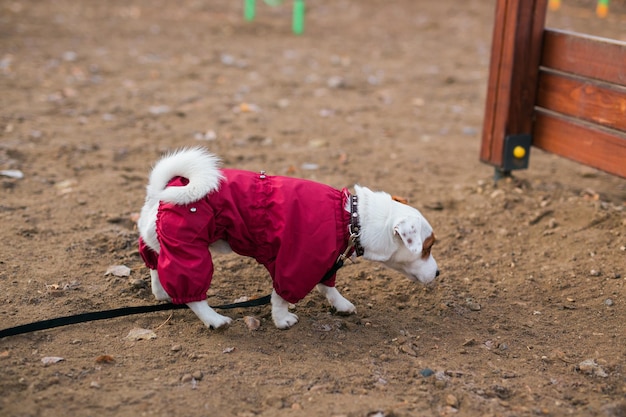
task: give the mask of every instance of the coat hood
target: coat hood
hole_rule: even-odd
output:
[[[150,175],[145,202],[138,223],[138,228],[141,236],[149,247],[158,252],[159,244],[157,239],[155,225],[158,208],[160,202],[170,203],[178,205],[186,205],[197,201],[203,198],[209,193],[218,189],[223,176],[219,168],[220,159],[203,148],[197,147],[194,148],[183,148],[165,156],[156,163]],[[168,183],[175,177],[185,177],[189,182],[185,186],[167,187]]]

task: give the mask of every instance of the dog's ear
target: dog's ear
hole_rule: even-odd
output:
[[[422,251],[422,241],[420,236],[421,220],[417,217],[406,217],[401,219],[394,224],[394,232],[399,235],[406,247],[412,252],[419,255]]]

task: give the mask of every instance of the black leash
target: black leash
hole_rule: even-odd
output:
[[[40,321],[0,330],[0,339],[11,336],[86,322],[139,314],[162,311],[175,310],[187,308],[186,304],[179,304],[166,303],[153,305],[120,308],[73,315]],[[333,277],[340,268],[344,265],[344,261],[354,252],[360,257],[364,252],[359,240],[360,234],[360,228],[357,210],[357,197],[353,195],[350,202],[351,213],[349,230],[350,234],[347,247],[334,264],[325,274],[319,282],[324,283]],[[269,304],[271,300],[271,294],[262,297],[241,302],[216,306],[211,307],[222,310],[240,308],[247,308]]]
[[[11,336],[59,327],[78,323],[108,319],[131,315],[162,311],[183,309],[187,308],[186,304],[179,304],[166,303],[162,304],[120,308],[74,315],[45,320],[0,330],[0,339]],[[212,307],[212,308],[221,310],[239,308],[245,308],[259,306],[268,304],[271,299],[271,295],[267,295],[262,297],[246,301]]]

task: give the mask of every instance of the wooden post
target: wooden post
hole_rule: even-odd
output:
[[[497,0],[495,20],[492,43],[492,50],[480,159],[484,162],[495,166],[497,170],[502,170],[504,163],[504,144],[506,136],[513,135],[532,134],[534,105],[535,101],[542,41],[548,0]]]

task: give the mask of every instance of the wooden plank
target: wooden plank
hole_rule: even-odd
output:
[[[626,131],[626,88],[596,82],[592,80],[573,77],[563,74],[552,73],[540,71],[537,99],[537,106],[569,116],[581,119],[619,130]]]
[[[603,130],[577,123],[539,110],[536,114],[535,128],[533,139],[533,146],[595,168],[626,178],[626,135],[616,131]]]
[[[596,79],[623,86],[626,86],[626,42],[551,29],[545,29],[544,44],[541,61],[541,65],[545,67],[590,78]]]
[[[482,161],[499,167],[503,165],[504,138],[511,134],[531,133],[539,63],[541,54],[541,45],[548,0],[498,0],[496,6],[496,15],[493,34],[490,70],[480,155]]]

